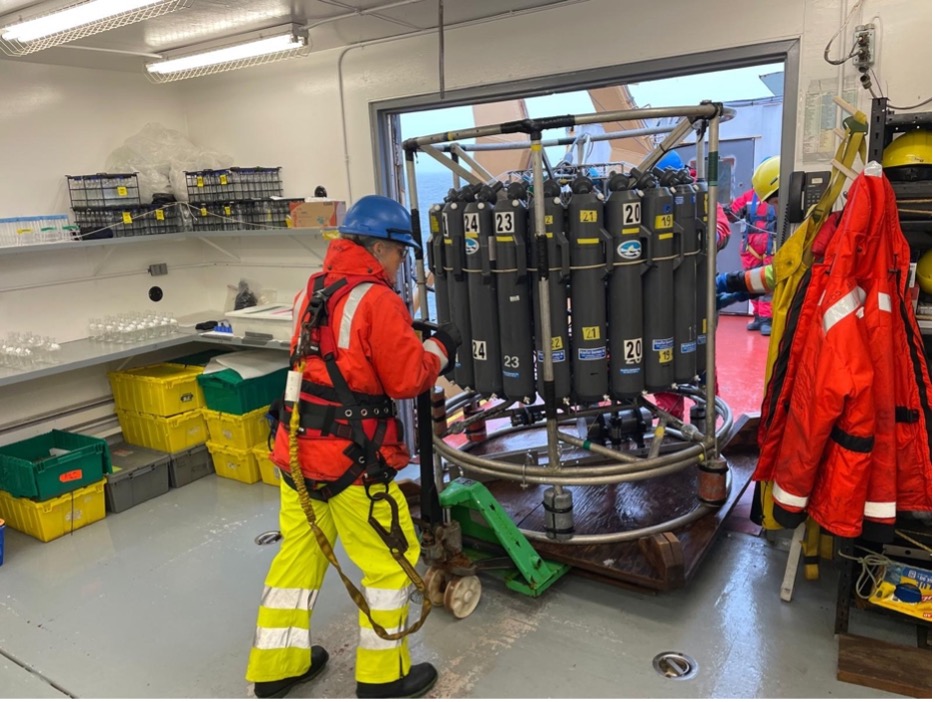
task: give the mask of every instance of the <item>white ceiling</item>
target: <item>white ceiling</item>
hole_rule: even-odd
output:
[[[316,52],[438,27],[438,0],[356,0],[190,0],[189,7],[166,15],[102,33],[73,43],[77,46],[145,54],[160,54],[292,22],[308,26],[312,51]],[[445,26],[489,18],[511,12],[564,3],[569,0],[445,0]],[[129,54],[94,51],[81,51],[60,47],[35,53],[16,60],[122,70],[139,70],[142,59]],[[0,0],[0,26],[65,6],[75,4],[75,0]]]

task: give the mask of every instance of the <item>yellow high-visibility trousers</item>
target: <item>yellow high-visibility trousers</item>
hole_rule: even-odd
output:
[[[249,658],[246,679],[251,682],[269,682],[304,674],[310,667],[312,638],[310,632],[311,615],[329,563],[319,546],[305,516],[295,490],[281,480],[280,530],[283,538],[267,575],[257,619],[256,634]],[[371,502],[362,486],[352,485],[327,502],[313,501],[317,524],[333,546],[338,537],[350,558],[364,574],[361,585],[375,621],[392,634],[407,627],[408,605],[412,584],[381,538],[367,520]],[[361,611],[358,615],[360,628],[356,660],[356,681],[366,683],[388,683],[405,676],[410,671],[410,657],[407,639],[388,641],[378,637]],[[406,557],[413,566],[417,563],[420,550],[406,499],[395,483],[390,483],[389,494],[399,506],[400,527],[408,542]],[[390,527],[391,509],[385,500],[376,503],[374,515],[386,529]],[[327,641],[315,641],[320,645],[327,647]]]

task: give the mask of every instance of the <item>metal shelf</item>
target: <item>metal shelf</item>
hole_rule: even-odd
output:
[[[281,236],[311,238],[322,238],[328,230],[315,228],[278,228],[236,231],[196,231],[146,236],[124,237],[83,241],[65,242],[19,246],[0,247],[0,256],[61,250],[65,249],[72,250],[100,247],[128,245],[198,239],[219,239]]]
[[[174,335],[146,342],[131,344],[122,344],[95,342],[84,339],[63,343],[58,362],[54,365],[42,366],[26,370],[0,368],[0,386],[12,385],[70,371],[92,366],[190,342],[200,338],[189,333],[179,333]]]
[[[0,368],[0,387],[18,384],[62,373],[131,357],[137,355],[194,342],[208,343],[246,348],[289,351],[289,343],[274,340],[264,343],[247,343],[240,337],[214,336],[184,332],[155,340],[133,344],[122,344],[93,342],[88,339],[80,339],[62,344],[58,363],[25,370],[6,368]]]

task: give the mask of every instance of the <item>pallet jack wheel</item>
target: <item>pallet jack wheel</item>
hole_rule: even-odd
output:
[[[448,583],[444,593],[444,606],[455,618],[460,619],[468,617],[476,608],[480,600],[482,588],[480,578],[473,576],[454,577]]]
[[[441,568],[429,567],[423,577],[426,588],[426,591],[430,601],[433,606],[443,606],[445,599],[445,588],[446,574]]]

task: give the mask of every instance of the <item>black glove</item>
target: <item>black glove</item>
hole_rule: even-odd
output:
[[[459,330],[452,322],[445,322],[439,326],[433,338],[437,339],[444,346],[448,359],[448,363],[440,372],[441,376],[452,371],[455,364],[456,353],[462,342],[462,338]]]

